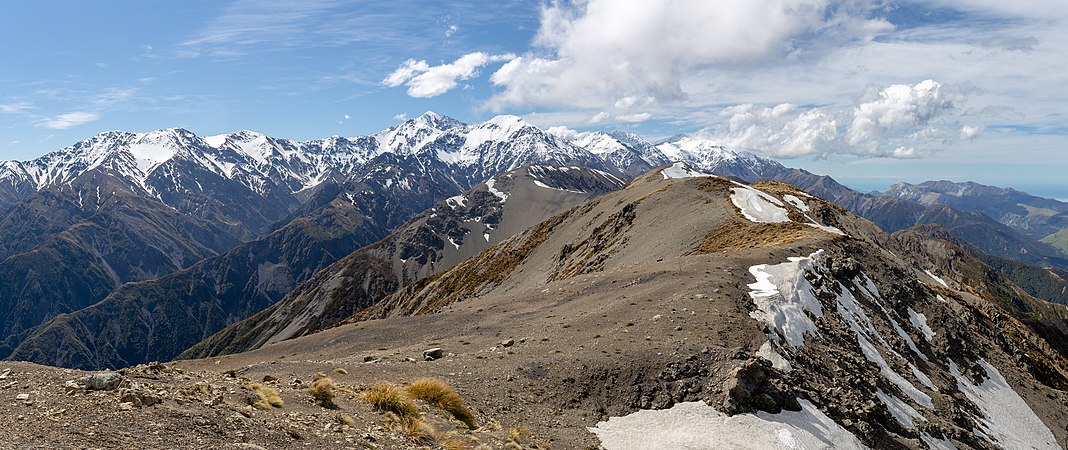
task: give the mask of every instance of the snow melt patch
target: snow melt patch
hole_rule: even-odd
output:
[[[784,200],[792,205],[802,212],[809,212],[810,208],[800,199],[793,195],[787,194],[783,196]]]
[[[927,321],[925,315],[918,313],[910,307],[908,307],[907,312],[909,320],[913,327],[923,334],[924,338],[930,343],[936,333],[927,325]]]
[[[861,449],[866,448],[854,435],[833,421],[807,400],[799,399],[802,411],[783,411],[777,414],[762,412],[729,416],[702,402],[679,403],[667,410],[642,410],[623,417],[613,417],[588,429],[599,438],[603,447],[609,450],[680,449],[696,450],[711,449],[829,449]]]
[[[715,175],[704,173],[691,168],[686,163],[680,162],[676,162],[671,166],[662,170],[661,173],[664,179],[674,179],[698,177],[715,177]]]
[[[753,188],[742,185],[743,186],[731,188],[732,193],[731,198],[732,203],[741,210],[742,215],[752,222],[762,223],[775,222],[785,222],[790,221],[786,211],[782,206],[782,202],[775,198],[765,193]]]
[[[944,287],[948,289],[949,285],[941,278],[935,275],[930,271],[925,269],[924,272],[930,277],[938,283]]]
[[[777,352],[770,341],[766,341],[756,352],[756,356],[761,357],[771,362],[773,367],[779,370],[787,372],[793,369],[790,362]]]
[[[485,182],[488,190],[488,191],[498,197],[503,204],[508,198],[508,194],[500,191],[495,188],[495,184],[496,180],[491,178]]]
[[[997,369],[981,358],[978,362],[988,377],[982,384],[977,386],[961,373],[955,362],[949,361],[950,372],[957,381],[958,387],[966,397],[978,406],[983,416],[980,420],[981,429],[979,435],[987,437],[992,442],[1003,448],[1060,449],[1053,434],[1023,399],[1011,387]]]
[[[547,189],[560,191],[580,194],[584,194],[587,192],[566,189],[549,186],[542,182],[538,180],[533,180],[533,182],[536,186]]]
[[[952,444],[952,442],[944,438],[940,439],[930,436],[925,433],[921,434],[921,439],[928,445],[931,450],[958,450],[956,446]]]
[[[901,426],[905,428],[915,428],[915,420],[925,421],[926,419],[917,411],[905,402],[893,395],[884,393],[881,389],[877,389],[876,395],[887,407],[892,416],[896,419]]]
[[[748,293],[756,305],[756,310],[750,312],[750,316],[767,324],[774,331],[768,338],[780,343],[783,339],[793,347],[801,346],[804,342],[804,334],[818,335],[816,325],[808,316],[806,312],[811,312],[818,317],[823,315],[822,306],[813,293],[813,287],[804,276],[819,260],[822,249],[806,257],[790,257],[787,262],[770,266],[766,264],[756,265],[748,269],[757,281],[747,286],[752,290]]]

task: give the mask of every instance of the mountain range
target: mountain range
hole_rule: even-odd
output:
[[[489,245],[593,196],[624,186],[625,180],[677,160],[691,169],[752,182],[764,179],[784,180],[867,217],[889,233],[928,223],[938,223],[989,258],[1064,268],[1068,266],[1060,252],[1016,228],[1056,227],[1052,221],[1018,220],[1002,213],[1000,223],[984,211],[957,210],[968,207],[905,194],[903,185],[880,196],[856,193],[832,180],[749,153],[731,150],[702,139],[680,136],[655,144],[627,132],[589,132],[569,140],[548,133],[514,116],[499,116],[476,126],[430,112],[370,136],[293,141],[246,131],[202,138],[180,128],[144,133],[107,132],[31,161],[0,163],[0,332],[0,356],[72,367],[116,367],[156,360],[234,352],[320,330],[381,299],[392,291],[448,268]],[[1063,301],[1068,297],[1054,281],[1032,282],[1036,270],[1014,267],[1005,273],[1035,296]],[[523,203],[542,204],[537,214],[490,207],[515,186],[539,195],[523,195]],[[339,303],[325,300],[349,292],[362,292]],[[495,232],[487,220],[513,224]],[[444,220],[445,210],[466,216]],[[1055,204],[1029,203],[1055,211]],[[485,232],[485,240],[463,238]],[[952,192],[989,192],[976,188]]]
[[[39,427],[40,420],[91,417],[92,437],[111,446],[157,445],[254,446],[446,446],[659,448],[679,441],[729,447],[958,448],[1058,448],[1068,407],[1068,306],[1051,303],[1068,293],[1058,250],[1036,239],[1057,223],[996,212],[1035,202],[1023,197],[980,212],[981,202],[948,203],[966,192],[920,195],[903,188],[880,195],[858,193],[828,178],[688,136],[654,144],[628,133],[587,133],[567,141],[507,115],[474,126],[429,113],[372,136],[295,143],[246,132],[202,138],[180,129],[143,133],[106,133],[35,161],[5,164],[1,235],[6,237],[0,269],[0,308],[5,358],[82,369],[122,368],[112,376],[127,379],[117,393],[88,392],[72,370],[8,361],[0,405],[1,445],[46,441],[61,448],[85,441],[81,427]],[[429,377],[448,381],[470,404],[468,424],[439,414],[433,402],[383,414],[358,391]],[[325,378],[339,393],[329,403],[311,398]],[[141,428],[160,431],[149,438],[129,432]]]

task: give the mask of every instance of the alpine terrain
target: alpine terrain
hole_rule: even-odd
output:
[[[1068,436],[1068,362],[1005,306],[1018,305],[1066,318],[1066,307],[1037,300],[966,252],[944,230],[886,234],[871,222],[793,186],[769,180],[751,184],[709,174],[682,162],[667,164],[635,178],[620,190],[614,176],[595,170],[526,166],[435,204],[377,244],[347,256],[306,281],[276,307],[198,345],[193,357],[256,348],[240,353],[91,373],[6,361],[0,390],[4,446],[29,441],[55,447],[91,442],[103,446],[255,448],[259,447],[488,448],[1058,448]],[[509,237],[493,232],[548,217]],[[521,212],[524,195],[538,211]]]

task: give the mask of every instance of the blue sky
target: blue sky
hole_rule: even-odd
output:
[[[1068,5],[1061,0],[1003,1],[756,0],[741,2],[705,0],[461,1],[120,1],[44,1],[9,2],[0,8],[0,159],[31,159],[108,129],[139,131],[181,126],[204,136],[244,129],[295,139],[370,134],[429,109],[473,123],[502,113],[515,114],[565,135],[592,130],[625,129],[656,139],[679,133],[695,133],[726,144],[778,158],[786,164],[828,174],[859,189],[880,189],[893,182],[950,179],[1019,187],[1040,195],[1068,198],[1068,113]]]

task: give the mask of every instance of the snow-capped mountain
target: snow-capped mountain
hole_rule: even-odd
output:
[[[751,182],[763,179],[770,179],[788,170],[781,164],[771,159],[759,156],[750,152],[733,150],[722,146],[710,140],[686,136],[678,136],[657,145],[656,149],[669,160],[686,162],[692,167],[704,172],[735,176]]]
[[[571,142],[546,132],[516,116],[497,116],[482,124],[470,125],[432,111],[370,136],[346,137],[335,136],[317,140],[299,141],[276,138],[247,130],[223,135],[201,137],[179,127],[143,133],[106,132],[28,162],[0,161],[0,202],[7,204],[38,190],[72,184],[78,177],[93,171],[104,171],[117,177],[130,187],[178,208],[180,193],[191,193],[212,196],[232,183],[261,197],[296,196],[331,179],[340,182],[366,171],[366,165],[378,155],[412,156],[422,164],[441,164],[455,172],[455,182],[464,190],[488,178],[526,164],[537,163],[563,165],[576,164],[629,177],[674,160],[682,160],[703,171],[720,172],[754,181],[782,168],[777,162],[745,152],[736,152],[699,139],[684,138],[656,145],[628,132],[586,133]]]

